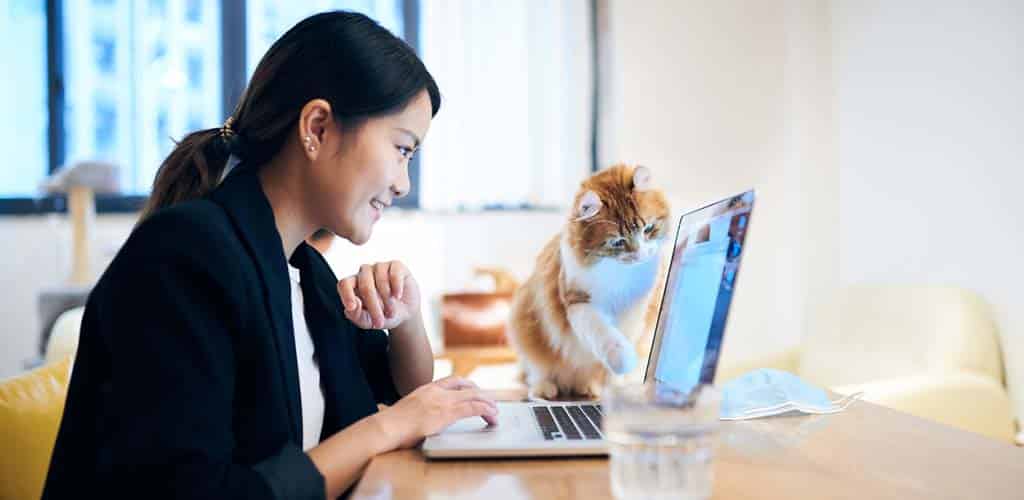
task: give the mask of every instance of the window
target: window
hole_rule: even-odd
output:
[[[225,82],[244,82],[271,43],[295,22],[314,12],[333,9],[349,9],[366,13],[397,34],[404,35],[406,6],[416,4],[409,0],[319,0],[298,2],[291,0],[9,0],[0,4],[0,55],[9,74],[0,81],[0,147],[13,156],[0,171],[0,213],[28,213],[61,209],[62,198],[40,195],[39,186],[44,178],[61,165],[83,159],[111,160],[120,166],[121,197],[99,199],[99,209],[136,210],[143,204],[159,166],[177,140],[194,130],[219,126],[225,118]],[[246,30],[226,29],[221,9],[245,13]],[[243,49],[232,53],[245,65],[222,61],[225,46]]]
[[[349,10],[364,13],[398,36],[404,37],[403,0],[308,0],[299,2],[294,0],[248,0],[246,4],[247,20],[247,48],[247,78],[252,74],[261,58],[275,40],[285,33],[292,26],[304,18],[316,13],[331,10]]]
[[[177,140],[196,128],[212,128],[223,119],[221,106],[219,2],[192,0],[114,0],[99,2],[88,0],[63,0],[63,77],[65,81],[64,106],[65,162],[83,159],[105,159],[119,164],[121,191],[127,195],[146,196],[159,165]]]
[[[590,4],[585,0],[565,0],[557,2],[511,2],[499,1],[423,2],[421,51],[445,98],[442,109],[431,125],[430,135],[422,151],[421,207],[441,211],[531,207],[567,207],[581,179],[592,170],[591,150],[593,75],[590,56],[592,47]]]
[[[0,109],[5,110],[0,115],[0,147],[5,155],[4,166],[0,168],[0,197],[27,196],[36,192],[38,184],[47,172],[47,82],[46,59],[39,56],[46,53],[46,21],[44,0],[10,0],[0,5],[0,32],[5,34],[4,38],[16,39],[19,43],[0,43],[0,60],[4,60],[5,74],[0,80]]]
[[[589,157],[591,77],[588,0],[541,3],[488,1],[421,2],[417,0],[10,0],[0,4],[0,52],[9,75],[0,81],[0,103],[6,112],[0,115],[0,146],[12,157],[0,171],[0,214],[61,210],[62,196],[42,196],[37,186],[60,165],[87,159],[108,160],[120,165],[121,196],[98,199],[98,210],[136,210],[143,204],[159,166],[178,140],[191,131],[219,126],[269,45],[298,21],[315,12],[338,9],[362,11],[420,50],[445,95],[444,109],[432,126],[430,141],[409,167],[413,190],[399,205],[440,210],[563,205],[591,164]],[[428,167],[420,183],[420,158]]]

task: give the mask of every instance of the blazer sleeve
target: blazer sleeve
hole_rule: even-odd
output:
[[[237,291],[243,285],[239,272],[231,276],[231,256],[216,242],[217,234],[205,234],[185,245],[168,235],[195,234],[197,221],[167,216],[139,228],[134,250],[126,247],[126,263],[111,284],[111,299],[102,313],[111,337],[113,404],[109,439],[104,440],[100,472],[116,489],[155,498],[224,499],[324,499],[324,478],[306,454],[292,442],[285,443],[272,455],[253,465],[233,462],[233,397],[236,381],[232,336],[240,333],[245,294]]]

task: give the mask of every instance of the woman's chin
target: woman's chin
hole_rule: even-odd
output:
[[[335,231],[331,230],[339,237],[346,240],[355,245],[363,245],[368,241],[372,233],[373,224],[368,222],[363,222],[362,224],[350,222],[346,224],[339,224],[339,230]]]
[[[348,240],[352,243],[356,245],[362,245],[366,244],[369,240],[371,235],[371,231],[368,227],[367,229],[358,231]]]
[[[356,245],[362,245],[368,242],[373,232],[374,223],[369,221],[362,224],[353,231],[353,237],[349,240]]]

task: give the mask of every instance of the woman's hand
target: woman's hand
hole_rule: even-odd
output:
[[[426,436],[435,434],[459,419],[477,416],[481,417],[490,425],[496,425],[498,412],[496,404],[493,400],[484,396],[476,385],[469,380],[452,376],[422,386],[389,407],[374,415],[391,445],[388,450],[414,447]]]
[[[405,266],[400,261],[392,261],[360,266],[358,274],[340,280],[337,286],[346,317],[361,329],[389,329],[397,327],[415,314],[419,314],[420,306],[420,292],[416,281]]]

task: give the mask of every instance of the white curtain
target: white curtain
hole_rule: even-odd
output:
[[[498,0],[449,0],[422,2],[421,54],[441,89],[443,105],[433,123],[421,155],[420,197],[422,209],[445,211],[528,204],[533,206],[564,207],[569,203],[579,183],[591,169],[591,122],[592,76],[590,27],[592,14],[587,0],[569,0],[549,2],[518,2]]]

